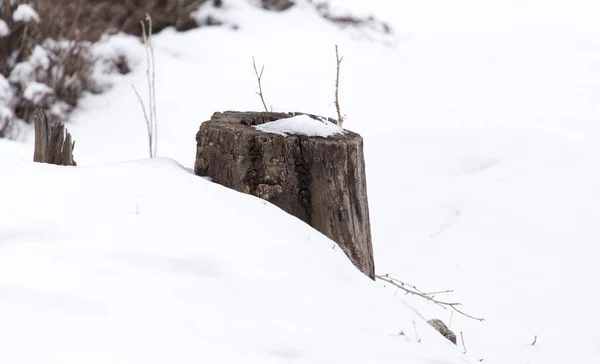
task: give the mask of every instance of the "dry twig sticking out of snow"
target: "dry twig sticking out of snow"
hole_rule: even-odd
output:
[[[259,90],[259,91],[255,93],[260,97],[262,103],[266,113],[267,112],[269,111],[266,105],[263,94],[262,85],[262,81],[261,83],[263,73],[264,71],[264,64],[261,68],[260,74],[257,69],[254,57],[253,58],[253,65],[255,73],[257,78]]]
[[[145,19],[148,23],[148,32],[143,21],[140,22],[142,28],[143,40],[145,47],[147,62],[147,69],[146,71],[148,87],[148,99],[149,105],[148,109],[136,88],[132,85],[134,91],[142,108],[143,114],[146,122],[148,139],[149,155],[151,159],[157,156],[157,123],[156,100],[155,73],[155,64],[154,49],[152,43],[152,17],[147,13]]]
[[[454,290],[446,290],[426,293],[421,291],[414,286],[406,283],[394,278],[389,276],[389,274],[384,275],[376,275],[376,278],[391,284],[399,289],[404,291],[408,294],[416,295],[434,303],[439,306],[445,309],[449,308],[466,317],[482,322],[484,321],[484,318],[475,317],[466,313],[458,308],[462,304],[457,302],[450,302],[437,300],[435,296],[439,294],[451,293]]]
[[[343,59],[343,57],[339,58],[338,48],[337,44],[336,46],[335,44],[336,62],[336,70],[335,93],[335,104],[337,115],[337,122],[340,127],[342,126],[344,119],[344,118],[341,113],[340,105],[339,100],[339,82],[340,66]]]

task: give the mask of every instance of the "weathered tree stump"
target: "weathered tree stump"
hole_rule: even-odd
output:
[[[259,131],[251,126],[294,116],[300,113],[246,112],[228,112],[214,114],[209,121],[202,123],[196,136],[197,148],[195,171],[197,175],[210,177],[213,181],[229,188],[265,199],[310,225],[337,243],[356,267],[370,278],[375,278],[366,184],[362,136],[349,131],[325,138],[296,135],[281,135]]]
[[[68,166],[77,166],[73,158],[74,143],[70,134],[61,122],[57,122],[51,123],[45,111],[41,109],[36,109],[34,116],[35,141],[33,162],[37,162]]]

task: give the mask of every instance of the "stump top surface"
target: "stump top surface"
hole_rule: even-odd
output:
[[[204,123],[218,124],[220,128],[222,128],[233,131],[242,131],[249,134],[267,134],[274,137],[286,138],[289,137],[298,137],[291,134],[286,136],[278,134],[263,132],[250,126],[260,125],[282,119],[289,118],[299,115],[305,115],[317,120],[326,120],[335,124],[335,119],[322,117],[308,113],[296,112],[285,113],[279,112],[226,111],[224,112],[215,112],[210,119]],[[340,140],[344,140],[363,139],[360,135],[344,128],[344,133],[332,135],[327,137],[315,136],[302,136],[306,138]]]

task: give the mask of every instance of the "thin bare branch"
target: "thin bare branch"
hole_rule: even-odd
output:
[[[335,104],[337,115],[337,124],[341,127],[344,120],[344,118],[341,113],[341,110],[339,100],[339,86],[340,70],[340,66],[343,59],[343,57],[339,58],[338,48],[337,44],[336,46],[335,44],[336,62],[337,62],[336,66],[336,70],[335,93]]]
[[[464,339],[463,333],[462,331],[460,332],[461,340],[463,347],[464,351],[463,354],[466,354],[467,352],[467,350]]]
[[[421,342],[421,339],[418,333],[416,323],[413,319],[412,321],[415,333],[416,338],[419,343]]]
[[[449,308],[466,317],[482,322],[484,321],[484,318],[481,318],[470,315],[458,308],[461,304],[457,302],[453,302],[443,301],[436,299],[433,295],[425,293],[419,290],[414,286],[393,278],[387,274],[385,275],[376,275],[376,278],[391,284],[399,289],[407,293],[405,294],[410,294],[418,296],[439,306],[445,309]],[[451,290],[446,291],[441,292],[451,292]]]
[[[147,38],[147,49],[150,53],[151,67],[150,66],[151,74],[150,87],[151,93],[150,95],[153,120],[152,124],[153,148],[153,154],[156,158],[157,152],[157,142],[158,138],[157,131],[157,124],[156,93],[156,87],[155,78],[156,80],[155,63],[154,48],[152,42],[153,25],[151,16],[146,12],[145,18],[148,22],[149,26]]]
[[[259,90],[259,91],[255,93],[260,97],[261,101],[266,112],[268,112],[269,111],[266,105],[264,98],[262,87],[262,78],[264,70],[264,64],[261,68],[260,74],[256,66],[255,59],[253,56],[253,65],[255,73],[257,78]]]
[[[538,336],[536,335],[535,334],[534,339],[531,345],[532,346],[534,346],[537,342],[537,340]]]
[[[142,28],[142,36],[145,49],[147,65],[146,73],[148,92],[148,108],[147,108],[135,86],[132,86],[142,108],[147,128],[149,155],[151,159],[157,156],[157,118],[156,99],[155,68],[155,62],[154,51],[152,43],[152,19],[148,13],[144,20],[148,22],[148,29],[146,29],[145,21],[139,21]]]
[[[152,143],[152,134],[150,125],[150,121],[146,107],[144,102],[134,85],[131,85],[135,94],[136,94],[138,100],[141,106],[143,113],[147,126],[148,145],[149,149],[149,154],[151,158],[152,155],[152,150],[153,152]]]

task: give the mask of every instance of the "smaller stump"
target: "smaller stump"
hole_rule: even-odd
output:
[[[77,165],[73,158],[74,143],[70,134],[66,129],[63,123],[59,122],[52,123],[45,111],[39,107],[34,113],[34,127],[35,135],[34,154],[33,161],[36,162],[67,166],[75,166]]]
[[[457,338],[455,334],[444,324],[444,322],[439,319],[431,319],[426,322],[429,324],[434,328],[443,336],[454,344],[456,345],[457,343]]]
[[[370,278],[375,280],[375,274],[369,216],[362,137],[350,131],[325,138],[294,135],[287,136],[259,131],[252,127],[303,113],[243,112],[214,113],[209,121],[202,123],[196,136],[197,146],[195,173],[200,176],[208,176],[215,182],[238,191],[257,196],[270,202],[307,223],[337,243],[356,267]],[[304,114],[317,119],[314,115]]]

